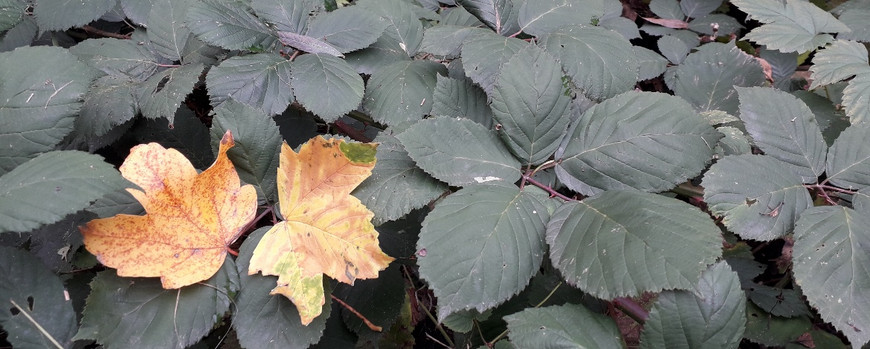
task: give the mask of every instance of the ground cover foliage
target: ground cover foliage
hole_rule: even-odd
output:
[[[861,347],[870,342],[870,85],[868,1],[734,0],[230,0],[96,0],[90,1],[0,0],[0,347],[206,348],[409,347],[513,348]],[[135,145],[154,142],[176,150],[204,175],[213,162],[236,168],[237,181],[255,188],[258,208],[222,247],[228,251],[207,280],[168,290],[157,278],[122,277],[86,250],[80,228],[97,219],[147,213],[127,188],[138,188],[117,171]],[[343,251],[330,260],[292,262],[337,265],[340,272],[302,280],[326,296],[300,317],[297,300],[277,294],[276,277],[259,274],[258,246],[291,249],[271,231],[291,231],[287,163],[300,145],[319,135],[342,139],[315,144],[340,147],[351,163],[369,155],[351,154],[361,143],[378,142],[372,174],[342,199],[342,207],[368,207],[352,215],[371,220],[387,268],[364,280]],[[305,207],[332,213],[331,201],[319,198]],[[293,241],[311,250],[321,242]],[[273,267],[287,269],[288,257]],[[181,184],[164,180],[157,187]],[[222,216],[196,217],[211,222]]]

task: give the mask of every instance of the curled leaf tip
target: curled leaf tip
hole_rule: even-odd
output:
[[[223,136],[220,142],[221,150],[225,147],[228,149],[234,146],[234,139],[231,130],[228,129]]]

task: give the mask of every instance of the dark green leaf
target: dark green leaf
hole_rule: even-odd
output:
[[[469,12],[495,31],[499,35],[505,36],[513,34],[519,31],[518,18],[519,6],[514,6],[512,0],[456,0],[457,4],[463,7]]]
[[[395,40],[408,57],[413,57],[416,53],[422,40],[424,32],[423,26],[414,10],[420,7],[409,2],[401,0],[365,0],[355,2],[355,6],[358,6],[379,16],[389,24],[383,34]]]
[[[831,147],[828,153],[826,168],[828,180],[833,184],[844,188],[853,189],[862,189],[870,186],[870,128],[856,125],[849,127],[843,131]]]
[[[0,70],[0,175],[11,170],[16,166],[39,154],[50,150],[72,131],[74,118],[82,104],[81,100],[97,73],[89,68],[66,50],[56,47],[23,47],[11,52],[0,53],[0,66],[17,68]]]
[[[306,326],[302,325],[296,306],[288,299],[280,295],[271,295],[270,291],[276,286],[276,276],[248,275],[248,268],[254,249],[271,226],[267,226],[258,229],[250,234],[239,250],[239,255],[237,265],[241,288],[235,304],[236,310],[233,317],[233,325],[242,346],[248,348],[305,348],[318,341],[323,333],[327,320],[330,316],[330,309],[331,303],[328,298],[322,309],[322,314],[314,319],[311,324]]]
[[[812,316],[802,294],[794,289],[785,289],[758,284],[752,284],[747,291],[748,296],[751,301],[759,307],[775,316],[787,317],[806,316]]]
[[[774,82],[774,87],[784,91],[791,91],[791,78],[797,68],[798,53],[783,53],[775,50],[759,49],[759,58],[764,60],[771,66],[771,76]]]
[[[358,107],[362,100],[365,86],[363,80],[355,70],[343,60],[326,54],[308,54],[297,57],[291,64],[292,83],[298,102],[308,110],[328,122],[332,122]]]
[[[852,40],[864,42],[870,41],[870,23],[865,19],[870,18],[870,6],[867,2],[856,1],[852,3],[864,7],[860,8],[855,8],[848,11],[842,11],[837,19],[851,29],[851,32],[847,32],[839,33],[837,37],[838,41],[843,40]]]
[[[43,264],[56,273],[61,274],[70,273],[77,269],[72,263],[84,241],[78,226],[84,225],[92,219],[97,218],[94,213],[86,211],[78,211],[53,224],[44,225],[26,234],[5,234],[5,238],[17,235],[23,236],[28,240],[26,246],[32,255],[38,258]]]
[[[803,102],[786,92],[765,87],[743,88],[737,87],[740,104],[740,117],[756,145],[768,155],[788,164],[792,171],[800,176],[804,183],[814,183],[824,170],[827,147],[813,113]]]
[[[740,30],[744,28],[735,18],[725,14],[711,14],[701,18],[697,18],[689,23],[689,29],[694,32],[709,35],[727,36],[733,34],[737,34]],[[717,30],[713,31],[715,27]]]
[[[713,215],[723,217],[722,223],[735,233],[746,239],[768,241],[781,237],[792,230],[796,217],[806,209],[813,206],[811,197],[803,185],[800,177],[793,173],[789,165],[769,156],[750,155],[726,156],[712,166],[705,176],[701,185],[705,188],[704,199]]]
[[[843,99],[843,103],[846,113],[850,118],[851,124],[870,124],[870,72],[860,75],[851,80],[844,91]]]
[[[472,37],[480,35],[484,35],[491,32],[486,29],[466,26],[454,25],[438,25],[426,29],[421,45],[420,50],[437,56],[454,57],[459,55],[461,47],[464,41]]]
[[[503,65],[517,52],[529,44],[517,38],[502,37],[495,35],[487,35],[485,36],[475,37],[463,43],[461,51],[462,63],[464,67],[466,76],[479,85],[488,93],[491,91],[494,85]]]
[[[100,218],[106,218],[120,214],[141,215],[145,213],[144,209],[138,201],[125,189],[119,189],[109,193],[100,198],[87,208],[87,211],[94,213]]]
[[[527,348],[621,348],[625,346],[619,329],[614,321],[606,315],[592,312],[582,305],[572,304],[567,304],[560,306],[554,306],[539,308],[530,308],[505,317],[511,341],[515,346]]]
[[[192,0],[154,0],[148,19],[148,38],[151,42],[154,50],[164,57],[174,61],[180,61],[190,36],[190,30],[188,30],[185,20],[187,11],[191,4]]]
[[[147,25],[148,19],[152,5],[153,0],[119,0],[119,3],[125,15],[133,22],[140,25]]]
[[[345,57],[339,49],[327,42],[317,38],[305,35],[302,35],[290,32],[278,32],[278,37],[282,44],[304,52],[315,54],[319,54],[319,53],[331,55],[337,57]]]
[[[793,1],[783,2],[775,0],[734,0],[730,2],[754,19],[765,24],[750,31],[744,38],[766,46],[770,49],[778,50],[784,52],[800,52],[811,51],[834,40],[832,35],[822,33],[832,33],[847,32],[851,30],[827,12],[807,1]]]
[[[197,169],[205,169],[213,163],[215,158],[211,151],[209,130],[189,108],[179,108],[172,127],[168,124],[168,119],[145,120],[132,130],[132,134],[139,143],[157,142],[167,148],[174,148],[186,156]]]
[[[738,86],[746,87],[751,86],[760,86],[766,81],[760,63],[753,57],[743,52],[732,43],[727,44],[709,43],[700,47],[692,53],[676,68],[673,89],[675,94],[685,99],[699,111],[720,110],[732,114],[737,114],[738,108],[737,94],[733,87]]]
[[[694,18],[698,18],[706,16],[721,6],[723,0],[680,0],[680,6],[682,11],[687,17]]]
[[[859,74],[867,74],[870,70],[870,66],[868,66],[868,52],[866,47],[862,44],[858,42],[842,40],[838,41],[823,49],[818,51],[813,60],[813,64],[810,68],[812,82],[809,88],[814,89],[825,85],[832,84]]]
[[[197,63],[168,69],[158,73],[151,77],[139,86],[137,98],[143,116],[154,119],[164,117],[172,124],[177,110],[188,94],[192,92],[204,69],[204,64]]]
[[[36,39],[38,32],[38,26],[32,17],[26,17],[12,28],[5,32],[0,41],[0,52],[9,51],[19,47],[28,46]]]
[[[747,136],[738,128],[727,126],[723,126],[721,127],[717,127],[717,131],[724,135],[724,137],[720,139],[714,151],[716,159],[731,155],[752,154],[752,146]]]
[[[669,189],[700,173],[711,159],[713,148],[721,136],[684,101],[680,98],[659,93],[631,91],[607,100],[587,110],[576,122],[563,148],[556,152],[556,157],[559,161],[556,172],[560,180],[573,190],[589,195],[610,189],[626,189],[631,188],[648,191],[661,191]]]
[[[494,132],[469,119],[439,117],[418,122],[397,136],[417,165],[435,178],[454,186],[495,181],[516,182],[520,177],[520,163],[516,160]]]
[[[139,45],[132,40],[123,40],[111,38],[85,40],[71,48],[70,52],[77,56],[91,67],[110,75],[126,76],[137,82],[141,82],[153,75],[158,70],[161,59],[146,45]]]
[[[540,266],[545,252],[544,235],[545,225],[548,215],[542,202],[546,197],[520,190],[510,182],[467,186],[438,203],[424,221],[417,247],[421,251],[417,254],[420,276],[427,281],[438,299],[438,317],[441,321],[448,315],[457,311],[474,308],[483,311],[503,302],[526,287]]]
[[[579,202],[568,202],[558,207],[547,225],[547,240],[553,265],[560,270],[567,282],[596,297],[604,299],[626,296],[637,296],[644,292],[656,292],[666,289],[690,289],[697,283],[702,271],[721,255],[721,231],[707,214],[684,202],[658,195],[634,191],[609,191]]]
[[[477,122],[487,128],[491,128],[493,122],[492,117],[492,111],[487,104],[487,96],[480,88],[476,86],[467,78],[460,80],[438,75],[437,82],[433,95],[433,106],[431,112],[432,115],[454,117],[463,117]]]
[[[747,340],[764,345],[781,347],[791,343],[797,342],[799,337],[810,331],[813,327],[810,318],[804,316],[788,318],[773,316],[758,307],[751,302],[747,302],[746,315],[746,328],[744,336]]]
[[[661,37],[657,42],[658,48],[662,55],[668,59],[672,64],[680,64],[690,52],[691,48],[686,45],[683,41],[673,36],[667,35]]]
[[[229,294],[239,290],[239,274],[231,258],[226,258],[223,267],[207,281],[177,289],[163,289],[158,278],[125,278],[117,276],[114,270],[100,272],[91,283],[91,290],[83,315],[80,328],[74,339],[93,339],[106,347],[129,348],[170,348],[187,347],[197,342],[210,331],[229,309],[231,301]]]
[[[562,70],[554,58],[545,51],[535,46],[528,46],[515,54],[504,66],[491,94],[492,100],[491,106],[494,118],[501,126],[499,134],[514,155],[525,164],[535,165],[545,161],[552,156],[565,134],[570,118],[569,108],[571,99],[564,91]]]
[[[536,0],[532,1],[523,1],[519,8],[517,20],[521,31],[530,35],[539,36],[553,31],[562,26],[575,25],[594,25],[593,20],[600,20],[605,14],[606,1],[594,0]]]
[[[218,107],[225,101],[231,98],[249,106],[260,109],[269,115],[281,114],[294,99],[293,92],[291,86],[291,62],[276,54],[262,53],[233,57],[224,61],[219,65],[210,69],[206,78],[206,84],[209,90],[210,99],[213,106]]]
[[[6,339],[16,348],[53,348],[59,345],[66,348],[72,346],[72,338],[76,330],[76,316],[70,301],[64,298],[65,290],[62,281],[37,259],[27,252],[0,245],[0,299],[4,300],[3,310],[0,314],[0,327],[5,333]],[[45,331],[51,338],[46,337],[41,330]]]
[[[274,25],[276,30],[290,32],[300,34],[306,32],[309,21],[312,16],[321,12],[324,8],[324,2],[320,0],[295,0],[291,1],[283,0],[251,0],[251,6],[255,14],[260,18]]]
[[[57,0],[53,1],[40,1],[38,5],[32,10],[41,31],[62,31],[74,27],[85,25],[98,19],[111,10],[117,4],[116,0],[69,1],[64,1]]]
[[[43,154],[25,163],[0,177],[0,232],[16,231],[25,232],[41,225],[57,222],[67,215],[87,207],[95,200],[108,193],[123,187],[126,182],[112,165],[104,162],[99,156],[77,151],[56,151]]]
[[[24,19],[28,4],[27,2],[20,0],[2,0],[0,3],[0,32],[4,32],[14,27]]]
[[[599,20],[599,26],[616,32],[623,36],[625,39],[630,40],[641,38],[641,35],[635,22],[627,18],[618,15],[616,16]],[[622,8],[620,5],[619,8],[621,14]],[[613,5],[613,2],[609,3]]]
[[[430,112],[432,105],[432,98],[438,75],[446,76],[446,69],[443,65],[430,61],[417,60],[389,64],[380,69],[373,74],[367,84],[363,104],[376,121],[392,126],[398,126],[419,120]]]
[[[375,214],[373,221],[376,225],[400,218],[414,209],[419,208],[437,198],[447,190],[447,186],[431,177],[418,167],[398,140],[387,133],[382,133],[374,140],[379,143],[377,150],[377,163],[372,171],[372,175],[360,184],[352,193]]]
[[[254,185],[262,202],[277,203],[276,176],[280,148],[282,141],[278,127],[272,118],[260,111],[231,99],[215,109],[215,114],[210,131],[212,150],[216,154],[223,135],[227,130],[231,131],[236,145],[228,151],[227,155],[234,164],[240,178],[243,182]]]
[[[657,16],[664,19],[673,19],[684,20],[684,14],[679,4],[676,0],[651,0],[649,4],[650,10]]]
[[[870,283],[870,272],[867,268],[870,263],[870,256],[867,252],[870,245],[870,212],[853,210],[843,206],[824,206],[810,208],[801,214],[795,225],[793,257],[795,281],[800,285],[804,294],[809,302],[818,312],[824,320],[831,323],[849,339],[853,346],[858,347],[870,342],[870,289],[864,286]]]
[[[356,6],[344,7],[334,11],[316,16],[311,22],[306,35],[323,40],[335,47],[342,53],[346,53],[367,47],[375,42],[381,35],[388,25],[386,20]]]
[[[84,101],[79,115],[74,122],[76,130],[85,134],[88,139],[103,136],[113,128],[134,118],[139,110],[136,102],[135,83],[125,76],[109,75],[97,79],[84,97]]]
[[[652,79],[663,74],[666,69],[668,62],[667,60],[657,53],[649,49],[638,46],[633,46],[634,53],[637,58],[639,67],[638,70],[638,80],[640,81]]]
[[[580,89],[585,96],[594,100],[602,100],[630,90],[634,87],[637,77],[639,64],[629,41],[619,34],[601,27],[590,27],[569,26],[558,29],[540,39],[540,45],[555,56],[561,63],[563,68],[571,78],[575,86]]]
[[[725,262],[719,262],[703,273],[697,285],[690,291],[665,291],[659,295],[643,328],[640,340],[642,348],[675,348],[679,347],[698,348],[737,348],[743,336],[746,319],[746,298],[741,289],[738,277]]]
[[[407,54],[400,46],[399,42],[387,35],[382,35],[374,44],[364,49],[348,53],[344,58],[358,73],[370,75],[383,67],[392,63],[403,61],[410,61],[410,57]]]
[[[190,31],[204,42],[230,50],[240,50],[255,47],[267,48],[275,44],[277,38],[271,34],[271,29],[252,13],[250,2],[243,0],[203,0],[193,2],[187,10],[187,25]]]

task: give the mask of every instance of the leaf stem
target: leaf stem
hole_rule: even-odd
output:
[[[633,319],[640,324],[644,324],[646,320],[649,316],[648,312],[636,302],[628,298],[622,297],[618,297],[611,302],[621,311]]]
[[[338,120],[333,123],[336,128],[340,131],[348,136],[354,140],[366,143],[372,142],[372,140],[367,137],[364,133],[339,120]]]
[[[560,281],[549,293],[544,299],[534,306],[534,308],[539,308],[548,301],[551,297],[560,287],[563,283]],[[486,343],[487,347],[492,348],[496,342],[504,338],[507,334],[509,330],[505,330],[501,333],[490,342]]]
[[[524,174],[523,177],[524,181],[526,181],[544,190],[552,196],[557,197],[566,201],[578,201],[578,200],[570,198],[560,193],[548,186],[532,178],[528,175]]]
[[[335,296],[331,294],[330,297],[344,307],[350,311],[359,318],[366,324],[369,329],[375,332],[382,332],[382,327],[375,325],[370,321],[363,315],[356,310],[354,308]]]
[[[10,299],[11,304],[17,309],[38,329],[40,333],[48,339],[56,348],[63,349],[63,346],[49,333],[24,309],[20,306],[12,299]]]
[[[431,313],[426,306],[420,306],[420,307],[431,321],[435,324],[436,328],[442,335],[448,343],[451,348],[455,347],[454,343],[448,334],[447,334],[442,325]]]

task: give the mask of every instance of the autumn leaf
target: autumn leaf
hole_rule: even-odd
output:
[[[208,279],[221,268],[229,247],[242,232],[242,228],[253,219],[257,208],[257,196],[255,188],[250,185],[241,186],[236,170],[225,153],[235,144],[231,132],[227,130],[221,141],[217,158],[213,165],[199,174],[187,158],[174,149],[167,149],[156,143],[135,146],[120,168],[122,175],[143,190],[127,189],[144,207],[147,215],[139,216],[122,214],[109,218],[93,220],[80,229],[84,237],[85,247],[105,265],[117,269],[118,275],[133,277],[161,277],[162,286],[167,289],[178,288]]]
[[[277,178],[281,214],[285,219],[270,229],[255,248],[249,268],[249,274],[278,275],[277,287],[270,294],[283,294],[297,306],[303,324],[307,325],[320,314],[325,298],[322,280],[324,274],[344,283],[353,284],[354,280],[374,278],[394,259],[382,252],[378,244],[378,234],[371,222],[373,215],[358,199],[350,195],[351,191],[370,175],[376,161],[375,154],[376,144],[348,143],[337,139],[327,140],[319,136],[302,145],[297,155],[285,142],[282,148]]]

